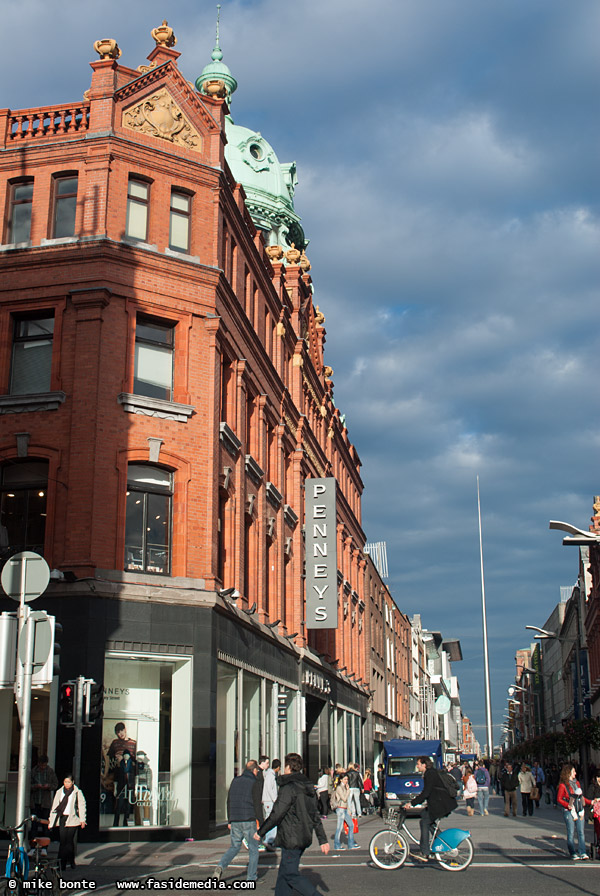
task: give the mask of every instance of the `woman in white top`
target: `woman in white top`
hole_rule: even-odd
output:
[[[60,843],[58,856],[61,870],[63,872],[68,864],[75,869],[74,841],[75,835],[78,828],[86,828],[86,803],[82,792],[74,783],[73,777],[69,775],[64,778],[63,786],[56,791],[49,816],[49,831],[58,823],[59,825]]]
[[[316,785],[316,791],[320,814],[322,819],[327,818],[329,807],[329,799],[328,795],[329,785],[329,777],[330,769],[324,768],[326,769],[322,769]]]
[[[520,771],[518,775],[522,801],[522,815],[525,816],[528,814],[532,817],[533,813],[534,802],[531,798],[531,793],[536,784],[530,768],[526,763],[523,763]]]

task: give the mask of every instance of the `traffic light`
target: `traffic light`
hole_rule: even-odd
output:
[[[75,711],[76,689],[75,682],[69,681],[60,685],[59,714],[59,720],[61,724],[67,727],[73,727],[75,719]]]
[[[103,685],[97,683],[91,679],[86,679],[84,683],[83,716],[83,724],[86,726],[92,726],[98,718],[102,718],[103,712],[103,704],[104,690]]]
[[[53,676],[58,676],[60,673],[61,646],[60,639],[62,635],[63,629],[62,625],[55,620],[54,625],[53,659],[52,662],[52,672]]]
[[[284,692],[279,692],[277,696],[278,706],[278,722],[285,722],[287,719],[287,694]]]

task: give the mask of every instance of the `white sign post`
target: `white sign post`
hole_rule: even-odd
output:
[[[31,708],[31,687],[33,670],[35,635],[35,625],[32,621],[28,624],[31,613],[28,603],[41,595],[48,586],[50,575],[50,570],[44,558],[33,552],[27,551],[14,555],[7,561],[2,571],[1,583],[6,595],[19,602],[18,621],[18,651],[21,662],[18,666],[15,690],[20,719],[20,738],[18,772],[18,781],[15,824],[19,825],[24,819],[28,800],[31,736],[30,728]],[[22,827],[19,833],[20,846],[24,846],[26,831]]]

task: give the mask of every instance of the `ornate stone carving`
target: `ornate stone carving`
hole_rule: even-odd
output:
[[[302,270],[306,273],[311,269],[311,265],[307,257],[304,252],[302,252],[299,261],[299,265]]]
[[[292,248],[288,250],[285,254],[287,260],[289,264],[294,265],[298,264],[300,260],[301,256],[301,252],[296,248],[294,243],[292,243]]]
[[[203,91],[209,96],[219,98],[226,98],[227,94],[226,86],[224,81],[219,79],[206,80],[202,85]]]
[[[326,319],[324,314],[320,310],[318,304],[315,309],[315,319],[317,326],[322,326],[325,322]]]
[[[283,256],[283,250],[281,246],[277,245],[266,246],[266,253],[271,261],[279,261]]]
[[[152,61],[149,65],[144,65],[144,64],[137,67],[137,71],[138,71],[143,74],[145,74],[149,71],[156,67],[157,64],[156,61]]]
[[[166,88],[162,88],[147,96],[141,101],[123,111],[122,122],[123,126],[147,135],[167,140],[178,145],[200,152],[202,148],[202,138],[187,120],[181,110],[171,97]]]
[[[95,51],[99,54],[102,60],[111,59],[118,60],[122,53],[115,39],[101,39],[96,41],[93,46]]]
[[[172,28],[169,27],[167,20],[163,20],[162,24],[151,31],[151,35],[155,41],[157,46],[167,47],[170,48],[177,44],[177,39]]]

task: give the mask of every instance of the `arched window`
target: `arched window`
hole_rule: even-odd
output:
[[[23,462],[16,461],[2,465],[0,473],[1,477],[0,494],[0,557],[7,557],[21,551],[28,550],[43,554],[46,522],[47,487],[48,481],[48,464],[44,461],[31,461]]]
[[[170,575],[171,559],[171,527],[173,474],[163,469],[149,465],[129,464],[126,506],[125,554],[125,570],[166,575]]]

